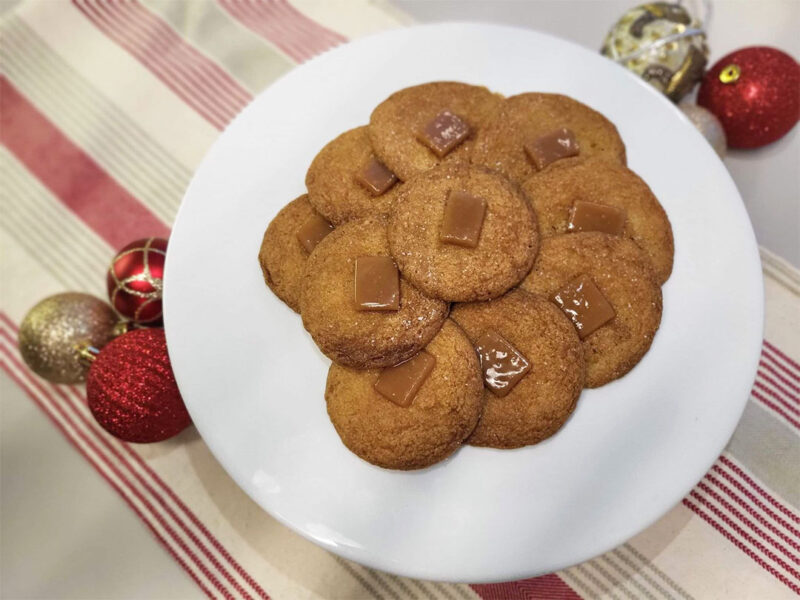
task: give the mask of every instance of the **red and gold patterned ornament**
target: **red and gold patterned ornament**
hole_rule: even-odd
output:
[[[134,241],[120,250],[113,260],[107,275],[107,288],[111,305],[120,316],[138,325],[159,325],[162,319],[162,295],[164,266],[168,241],[166,239],[152,237]]]
[[[170,363],[163,328],[133,330],[113,340],[101,351],[92,350],[91,364],[87,378],[87,397],[89,409],[99,424],[112,435],[129,442],[146,443],[162,441],[175,436],[192,423],[181,397]]]
[[[755,148],[774,142],[791,130],[800,118],[800,66],[794,58],[779,50],[768,47],[749,47],[738,50],[723,57],[706,73],[698,93],[697,103],[714,113],[722,123],[729,147],[742,148]]]

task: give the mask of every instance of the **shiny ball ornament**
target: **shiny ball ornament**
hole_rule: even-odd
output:
[[[175,436],[192,423],[179,392],[171,367],[168,355],[164,330],[155,328],[133,330],[113,340],[93,359],[87,377],[87,397],[89,409],[96,420],[106,431],[125,441],[140,443],[158,442]]]
[[[727,143],[724,129],[718,118],[712,113],[703,107],[693,104],[681,104],[679,107],[689,119],[708,141],[721,159],[725,157],[727,150]]]
[[[628,11],[619,19],[606,36],[601,53],[621,64],[644,79],[674,101],[678,101],[702,78],[708,54],[701,22],[695,18],[681,5],[665,2],[654,2],[639,6]]]
[[[21,356],[27,365],[38,375],[54,383],[74,384],[84,382],[88,368],[80,359],[80,348],[88,345],[101,348],[115,337],[119,319],[107,303],[91,295],[80,293],[63,293],[46,298],[33,307],[22,320],[18,335],[18,343]]]
[[[162,298],[164,266],[168,240],[152,237],[134,241],[120,250],[113,260],[107,274],[107,286],[110,303],[120,316],[138,325],[159,325],[162,319]]]
[[[697,103],[711,111],[719,118],[725,131],[729,146],[735,148],[755,148],[774,142],[791,130],[800,118],[800,65],[788,54],[770,47],[749,47],[738,50],[723,57],[706,74],[698,92]]]

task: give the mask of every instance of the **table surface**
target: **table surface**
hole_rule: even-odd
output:
[[[20,397],[3,397],[0,424],[0,506],[0,528],[4,542],[0,546],[0,597],[11,598],[199,598],[203,595],[124,503],[17,388],[5,385]],[[731,152],[726,161],[746,203],[760,243],[800,267],[800,177],[797,167],[800,156],[800,137],[796,128],[782,140],[759,151]],[[393,4],[418,21],[475,20],[514,24],[539,29],[598,49],[609,25],[635,2],[614,0],[578,1],[393,0]],[[796,28],[800,18],[800,2],[793,0],[716,0],[709,35],[712,61],[739,47],[756,44],[771,44],[797,56],[800,52]]]

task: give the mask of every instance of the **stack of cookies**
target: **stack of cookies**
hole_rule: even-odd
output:
[[[626,167],[625,147],[614,125],[598,112],[566,96],[531,92],[507,98],[481,87],[454,82],[434,82],[399,90],[374,109],[369,124],[343,133],[320,150],[306,175],[307,193],[286,205],[268,226],[258,255],[265,281],[275,294],[301,315],[303,324],[322,352],[332,360],[325,392],[328,414],[343,443],[358,456],[378,466],[396,469],[424,468],[446,458],[463,443],[502,449],[533,445],[554,434],[568,420],[584,387],[599,387],[628,373],[646,353],[661,322],[661,288],[672,269],[673,241],[668,217],[646,183]]]

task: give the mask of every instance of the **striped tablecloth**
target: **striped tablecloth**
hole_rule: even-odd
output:
[[[3,398],[25,394],[130,507],[206,595],[217,598],[413,598],[457,600],[475,598],[780,598],[800,595],[800,295],[800,275],[779,259],[763,254],[768,316],[761,363],[744,417],[723,455],[694,490],[651,528],[605,555],[563,571],[523,581],[486,585],[445,584],[398,578],[336,557],[300,538],[260,510],[226,475],[192,428],[171,441],[153,445],[128,445],[104,434],[88,415],[82,387],[53,386],[32,375],[20,361],[15,342],[18,325],[28,308],[44,296],[64,290],[81,290],[104,297],[104,272],[116,249],[138,237],[167,234],[184,191],[202,156],[224,127],[260,90],[298,63],[347,40],[374,31],[404,25],[409,20],[379,0],[316,1],[312,0],[218,0],[62,1],[40,0],[9,4],[2,18],[0,96],[3,291],[0,312],[0,382]]]

